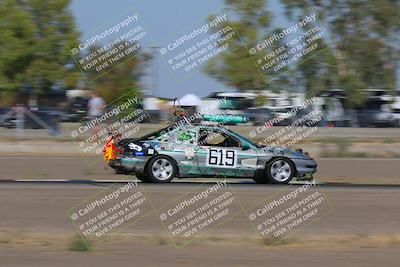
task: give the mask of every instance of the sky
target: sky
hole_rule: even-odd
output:
[[[154,0],[116,0],[112,1],[108,0],[72,0],[70,8],[75,17],[77,26],[82,35],[82,40],[89,38],[93,32],[103,27],[107,22],[116,18],[123,17],[127,11],[134,9],[146,26],[146,32],[150,37],[142,43],[143,47],[158,46],[165,40],[170,40],[171,36],[175,36],[183,32],[196,22],[205,21],[207,17],[212,14],[222,14],[224,6],[223,0],[173,0],[166,1]],[[235,88],[230,88],[204,74],[200,68],[194,71],[193,74],[182,80],[178,80],[173,76],[168,68],[164,58],[158,52],[157,57],[158,89],[156,95],[162,97],[166,97],[171,98],[180,97],[188,93],[196,94],[201,97],[205,97],[211,93],[220,91],[233,92]],[[270,0],[268,6],[274,14],[277,25],[282,26],[287,24],[282,14],[282,8],[277,0]],[[149,75],[143,79],[142,84],[147,94],[152,94],[152,76]],[[145,71],[150,74],[153,69],[150,68]]]

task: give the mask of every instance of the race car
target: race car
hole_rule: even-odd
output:
[[[174,124],[136,139],[123,139],[117,143],[117,147],[122,152],[107,163],[118,173],[133,173],[143,182],[165,183],[170,181],[175,177],[181,178],[196,177],[209,177],[252,178],[258,183],[288,184],[295,176],[298,180],[310,180],[316,171],[317,163],[307,154],[300,150],[295,151],[278,148],[269,148],[255,144],[251,141],[227,128],[217,125]]]

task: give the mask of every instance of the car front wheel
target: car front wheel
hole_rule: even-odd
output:
[[[295,173],[295,167],[293,163],[293,162],[286,158],[278,158],[276,159],[275,159],[267,165],[266,171],[267,173],[267,177],[270,183],[277,184],[288,184],[292,179]]]

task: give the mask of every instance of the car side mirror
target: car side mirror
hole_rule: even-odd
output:
[[[245,143],[242,143],[242,150],[244,151],[250,149],[250,148],[249,144]]]

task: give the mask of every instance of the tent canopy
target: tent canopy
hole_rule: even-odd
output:
[[[182,106],[198,106],[202,105],[202,99],[197,96],[193,94],[187,94],[180,98],[179,99],[179,104]],[[173,101],[171,101],[170,103],[172,106],[173,102]]]

